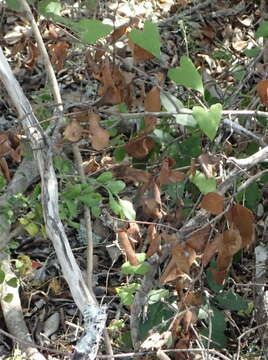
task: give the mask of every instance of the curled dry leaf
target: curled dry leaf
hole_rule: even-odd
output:
[[[147,240],[149,244],[149,247],[147,251],[147,257],[149,257],[153,255],[155,253],[159,253],[160,251],[160,247],[161,235],[158,233],[157,233],[155,225],[152,224],[148,227]]]
[[[134,168],[127,166],[122,165],[112,169],[113,174],[116,178],[120,178],[127,182],[131,182],[138,183],[148,184],[152,177],[152,175],[148,172],[144,170]]]
[[[124,76],[116,65],[113,69],[112,69],[108,60],[106,60],[101,66],[101,67],[95,70],[94,77],[104,85],[98,90],[98,94],[103,97],[97,102],[97,105],[115,105],[124,102],[127,96],[127,88]]]
[[[217,253],[220,246],[220,244],[222,241],[223,235],[221,234],[217,234],[213,240],[206,245],[202,259],[203,266],[206,267],[209,263],[213,256]]]
[[[132,244],[135,245],[140,243],[141,237],[141,233],[139,227],[139,226],[136,222],[132,222],[128,224],[130,225],[129,226],[127,230],[127,233]]]
[[[120,244],[122,247],[126,255],[127,259],[130,263],[130,264],[135,266],[139,265],[139,263],[138,261],[133,247],[126,231],[122,230],[123,231],[119,231],[118,235]]]
[[[199,252],[203,251],[206,245],[206,243],[208,239],[211,227],[209,225],[205,227],[192,233],[186,241],[187,245],[188,245],[194,249],[194,250]]]
[[[242,240],[242,248],[248,248],[253,242],[255,238],[255,233],[254,216],[251,210],[239,204],[235,204],[226,214],[227,220],[239,230]]]
[[[186,293],[186,294],[182,299],[181,303],[183,304],[184,308],[191,306],[197,306],[203,304],[204,301],[200,293],[196,292],[194,292],[190,291]]]
[[[28,41],[27,52],[27,57],[25,61],[25,67],[30,68],[28,69],[33,69],[34,66],[37,60],[39,53],[38,47],[35,45],[30,41]]]
[[[89,128],[91,136],[91,140],[93,149],[98,150],[102,150],[106,148],[109,144],[109,135],[108,131],[102,128],[99,124],[99,122],[101,119],[98,115],[94,113],[90,113],[88,117],[89,123]]]
[[[165,158],[162,163],[162,165],[159,176],[157,181],[158,181],[160,185],[167,184],[173,184],[178,182],[184,179],[188,176],[178,170],[172,170],[171,167],[173,166],[174,162],[174,160],[170,158]]]
[[[80,125],[76,120],[72,120],[66,127],[63,134],[65,139],[66,139],[72,142],[78,142],[82,137],[83,128]]]
[[[124,35],[127,31],[129,27],[129,24],[124,24],[116,28],[110,36],[111,36],[111,40],[113,44],[115,42]]]
[[[215,239],[213,245],[218,245],[217,268],[215,269],[211,269],[213,278],[216,283],[222,285],[228,273],[228,270],[232,263],[233,256],[242,248],[242,240],[239,231],[231,228],[231,229],[224,231],[222,235],[219,234]],[[206,256],[208,258],[208,250]],[[215,250],[214,248],[211,250]],[[204,264],[204,259],[203,262]]]
[[[262,104],[266,106],[268,106],[268,80],[261,80],[257,85],[256,87],[257,93],[260,98]]]
[[[215,283],[219,285],[223,285],[226,278],[228,274],[228,269],[226,270],[219,270],[216,268],[212,268],[214,269],[211,269],[212,276]]]
[[[147,136],[144,136],[144,134],[140,134],[140,136],[136,138],[130,140],[126,146],[125,147],[126,152],[131,156],[135,158],[140,159],[145,158],[153,148],[155,144],[154,140]]]
[[[0,158],[0,174],[1,172],[8,183],[10,182],[11,178],[7,162],[6,162],[5,158]]]
[[[11,133],[6,133],[2,132],[4,133],[0,133],[0,169],[8,183],[11,179],[11,178],[7,162],[5,158],[6,155],[10,155],[13,161],[17,163],[21,162],[21,155],[20,142],[19,138],[15,135]]]
[[[160,89],[157,87],[153,87],[146,95],[144,103],[144,108],[146,112],[159,112],[161,109],[160,93]],[[157,117],[153,116],[148,116],[148,115],[144,117],[145,123],[145,132],[148,133],[152,132],[154,129],[157,121]]]
[[[223,212],[224,208],[224,197],[221,195],[215,192],[210,192],[204,196],[200,204],[200,207],[206,210],[212,214],[213,215],[217,215]]]
[[[173,246],[172,251],[172,257],[170,261],[160,279],[160,282],[164,284],[165,283],[174,280],[179,277],[189,277],[190,269],[192,265],[196,258],[196,251],[186,244],[179,244]]]
[[[143,195],[140,199],[140,202],[142,206],[143,212],[144,214],[150,218],[155,219],[161,219],[164,213],[162,209],[162,205],[160,191],[159,186],[154,182],[152,182],[149,186],[149,187],[147,195]]]
[[[56,70],[59,71],[63,68],[64,62],[68,52],[69,46],[70,45],[66,42],[62,41],[59,41],[53,44],[49,44],[49,51],[51,58],[51,62],[54,66],[55,65]]]
[[[230,229],[223,232],[223,236],[219,244],[219,257],[222,253],[222,255],[234,256],[242,247],[242,239],[238,230],[234,229]]]
[[[186,310],[183,317],[182,321],[183,327],[186,333],[187,331],[188,333],[191,324],[192,326],[197,320],[198,319],[195,311],[193,310]]]

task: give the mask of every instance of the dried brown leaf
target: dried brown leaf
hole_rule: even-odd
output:
[[[140,200],[142,205],[143,211],[144,214],[150,218],[155,219],[161,219],[164,213],[162,210],[162,206],[160,190],[158,185],[154,182],[152,182],[149,187],[148,192],[148,194],[143,196]]]
[[[268,106],[268,80],[262,80],[260,81],[259,81],[256,87],[257,93],[260,98],[262,104],[266,106]]]
[[[66,139],[72,142],[78,142],[82,137],[83,128],[80,125],[76,120],[72,120],[66,127],[63,134],[65,139]]]
[[[160,185],[167,184],[173,184],[178,182],[181,181],[187,177],[187,175],[183,173],[178,170],[172,170],[171,167],[173,166],[174,160],[170,158],[165,158],[162,163],[162,164],[159,176],[157,181],[158,181]]]
[[[53,44],[49,44],[49,51],[51,58],[51,62],[54,66],[55,65],[56,70],[59,71],[63,68],[64,62],[68,52],[69,46],[70,45],[66,42],[62,41],[59,41]]]
[[[223,235],[221,234],[217,234],[213,240],[206,245],[202,259],[203,266],[206,267],[209,263],[212,258],[218,251],[223,238]]]
[[[89,123],[89,128],[91,135],[91,140],[93,149],[98,150],[102,150],[106,148],[109,144],[109,135],[108,131],[102,128],[99,124],[100,119],[101,119],[98,115],[94,113],[90,113],[88,117]]]
[[[141,183],[148,184],[152,177],[152,175],[148,172],[144,170],[134,168],[127,166],[122,165],[115,168],[112,171],[115,177],[120,178],[127,182],[131,181],[135,183]]]
[[[219,270],[215,268],[212,268],[211,271],[213,279],[218,285],[223,285],[224,282],[228,274],[228,270]]]
[[[203,198],[200,204],[200,207],[206,210],[212,214],[215,215],[217,215],[223,212],[224,206],[224,197],[221,195],[215,192],[211,192],[203,196]]]
[[[37,60],[39,53],[38,47],[35,45],[30,41],[28,41],[27,50],[27,57],[25,61],[25,66],[30,69],[32,69],[34,66]]]
[[[149,247],[147,251],[147,257],[149,257],[153,255],[155,253],[159,253],[160,249],[160,245],[161,235],[158,233],[157,233],[155,225],[151,224],[148,228],[147,236],[147,240],[149,244]]]
[[[242,247],[242,239],[239,231],[231,228],[232,229],[227,230],[223,232],[223,237],[220,242],[219,245],[219,254],[218,256],[224,255],[225,256],[231,256],[231,257],[237,253]]]
[[[159,112],[161,109],[160,93],[160,89],[157,87],[153,87],[146,95],[144,103],[144,108],[146,112]],[[145,119],[145,132],[148,133],[152,132],[154,129],[157,121],[157,117],[153,116],[145,116],[144,121]]]
[[[139,265],[139,263],[138,261],[133,247],[126,231],[119,231],[118,236],[120,244],[124,250],[125,253],[128,261],[130,262],[130,264],[135,266]]]
[[[130,41],[129,39],[129,46],[132,50],[133,54],[133,56],[135,63],[136,64],[153,59],[154,57],[154,55],[137,45]]]
[[[248,248],[253,242],[255,238],[255,233],[254,216],[251,210],[239,204],[236,204],[230,209],[226,215],[227,218],[229,222],[235,226],[239,231],[242,239],[242,247],[244,248]]]
[[[125,147],[126,152],[131,156],[138,159],[141,159],[147,156],[152,149],[155,145],[155,144],[154,140],[149,137],[142,134],[138,137],[130,140],[126,146]]]
[[[200,252],[203,251],[206,245],[206,243],[208,239],[211,227],[208,225],[206,227],[196,231],[190,235],[190,236],[186,241],[186,243],[196,251]]]
[[[5,158],[0,158],[0,170],[2,173],[4,177],[8,183],[10,182],[11,178],[7,162],[6,162]]]
[[[189,277],[190,269],[192,265],[196,258],[196,254],[195,250],[190,247],[186,244],[179,244],[173,246],[172,251],[172,257],[170,261],[160,279],[160,282],[163,283],[174,280],[179,277]]]

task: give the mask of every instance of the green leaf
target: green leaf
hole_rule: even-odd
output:
[[[63,198],[72,200],[73,199],[77,198],[81,193],[82,191],[82,184],[76,184],[74,185],[65,191],[62,195]]]
[[[117,294],[118,294],[123,305],[128,305],[126,306],[132,305],[132,304],[134,300],[134,296],[135,292],[139,289],[140,285],[141,284],[136,283],[132,283],[132,284],[126,286],[118,287],[116,289]]]
[[[119,199],[119,203],[121,206],[122,211],[125,217],[129,220],[135,220],[136,218],[136,212],[133,206],[132,202],[131,202],[128,200]]]
[[[105,187],[110,190],[113,195],[116,195],[126,187],[124,186],[126,186],[124,182],[120,180],[112,180],[105,184]]]
[[[224,333],[226,329],[226,325],[224,315],[224,313],[216,308],[217,307],[211,306],[210,311],[211,316],[210,321],[206,319],[207,325],[212,327],[211,328],[201,329],[200,333],[205,336],[208,337],[211,329],[211,342],[210,345],[212,347],[221,348],[226,347],[227,343],[227,339]],[[205,339],[204,338],[203,342],[205,345],[206,348],[209,342]]]
[[[39,226],[35,223],[32,222],[24,226],[25,229],[32,237],[36,235],[39,231]]]
[[[76,23],[73,23],[72,27],[75,32],[77,32],[81,40],[88,44],[92,44],[96,43],[96,41],[106,36],[113,31],[113,27],[111,25],[103,24],[101,21],[97,20],[93,20],[83,19]]]
[[[261,192],[259,187],[256,182],[251,183],[247,188],[246,187],[245,194],[246,206],[250,208],[254,208],[255,205],[260,201],[261,197]]]
[[[7,281],[6,282],[7,285],[11,287],[16,288],[18,285],[18,279],[15,277],[12,278]]]
[[[193,157],[198,157],[201,153],[201,139],[199,135],[193,135],[186,138],[186,139],[178,144],[179,146],[180,151],[182,155],[192,158]]]
[[[128,261],[124,263],[121,268],[121,272],[124,274],[128,274],[130,275],[135,274],[140,275],[144,275],[150,270],[150,266],[144,263],[142,263],[136,266],[132,265],[131,265],[129,261]],[[140,260],[138,255],[142,255],[140,254],[136,254],[137,257],[140,262],[145,260]]]
[[[120,204],[115,200],[111,192],[109,191],[108,190],[109,196],[109,204],[110,208],[116,215],[121,216],[122,214],[122,208]]]
[[[69,160],[63,158],[59,156],[55,157],[54,156],[53,163],[54,165],[57,170],[61,173],[65,174],[69,174],[72,170],[73,169],[72,162]]]
[[[85,195],[77,197],[77,199],[81,201],[82,203],[91,208],[93,208],[99,206],[102,200],[102,196],[98,193],[90,193],[90,194],[85,196]]]
[[[6,184],[5,178],[2,176],[0,176],[0,190],[2,190]]]
[[[201,172],[197,170],[194,176],[192,174],[190,177],[190,181],[197,186],[201,193],[205,195],[206,194],[210,192],[215,192],[216,190],[217,183],[215,178],[208,178]]]
[[[113,157],[115,158],[116,162],[122,162],[124,159],[126,155],[126,152],[124,148],[116,148],[113,153]]]
[[[147,301],[149,305],[155,304],[156,303],[160,301],[162,301],[160,300],[169,296],[169,290],[165,289],[158,289],[156,290],[151,290],[148,294],[148,299]]]
[[[160,58],[161,53],[160,52],[160,38],[159,31],[156,24],[152,23],[153,22],[146,21],[144,25],[144,30],[142,31],[137,29],[133,29],[130,33],[129,36],[132,42],[136,44],[141,47],[155,56],[155,57]]]
[[[162,106],[169,112],[177,112],[177,109],[180,110],[184,108],[184,107],[181,101],[174,96],[170,94],[167,96],[165,93],[161,92],[160,94],[161,102]],[[193,127],[196,125],[196,121],[193,117],[192,115],[180,114],[182,115],[173,115],[173,116],[176,120],[177,123],[184,126],[188,126]]]
[[[112,172],[106,171],[108,172],[105,172],[100,175],[96,178],[96,181],[99,183],[104,184],[113,179],[113,175]]]
[[[138,260],[141,264],[137,265],[138,266],[131,265],[129,261],[125,262],[122,266],[121,268],[121,272],[125,274],[137,274],[142,275],[146,274],[149,270],[150,269],[149,265],[142,263],[144,262],[146,258],[146,254],[144,253],[137,253],[136,256]]]
[[[43,0],[39,2],[38,7],[39,12],[46,17],[51,16],[60,16],[61,6],[61,4],[60,3],[56,1],[47,0]]]
[[[3,302],[4,300],[5,302],[10,303],[13,299],[13,294],[9,293],[3,298]]]
[[[207,110],[199,106],[197,106],[193,107],[193,115],[200,127],[203,131],[210,139],[211,141],[215,138],[219,125],[221,119],[222,111],[222,105],[218,103],[213,105]]]
[[[216,298],[215,298],[218,303],[218,305],[225,309],[229,310],[234,311],[246,310],[248,307],[248,302],[243,298],[237,294],[231,291],[226,291],[219,294],[217,294]]]
[[[261,51],[261,49],[257,47],[255,47],[251,49],[246,49],[245,48],[244,53],[247,57],[252,58],[258,56]]]
[[[260,37],[268,37],[268,21],[262,21],[259,26],[256,32],[256,36],[257,38]]]
[[[0,284],[2,284],[4,282],[5,278],[5,272],[2,270],[0,270]]]
[[[8,8],[16,11],[20,11],[21,10],[21,6],[19,1],[17,0],[5,0],[6,4]]]
[[[172,310],[168,303],[160,301],[155,303],[148,306],[147,315],[145,321],[141,316],[139,327],[139,337],[141,341],[145,340],[148,336],[149,331],[156,326],[157,332],[161,333],[167,330],[171,322],[174,318],[174,309]]]
[[[66,199],[64,202],[65,203],[67,207],[71,218],[73,218],[77,216],[78,215],[77,208],[78,205],[76,201]]]
[[[91,211],[93,216],[98,217],[99,217],[101,213],[101,209],[98,207],[91,207]]]
[[[168,77],[175,82],[180,85],[194,89],[198,91],[203,95],[204,93],[204,89],[201,76],[197,70],[189,57],[183,56],[182,56],[180,60],[180,66],[179,68],[171,69],[168,71]]]

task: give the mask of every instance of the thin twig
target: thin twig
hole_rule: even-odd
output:
[[[195,6],[171,17],[165,19],[159,22],[160,27],[161,26],[165,26],[173,22],[183,19],[185,19],[185,17],[190,16],[199,11],[216,2],[215,0],[206,0],[208,1],[201,2],[199,3]]]
[[[117,358],[127,358],[143,356],[150,355],[155,355],[156,351],[147,351],[149,352],[143,351],[145,352],[135,352],[120,354],[115,354],[114,357]],[[202,349],[197,349],[189,348],[187,349],[174,349],[162,350],[164,354],[165,353],[178,353],[185,352],[189,353],[194,352],[200,352],[204,350]],[[228,357],[217,351],[212,349],[205,350],[223,360],[233,360]],[[102,359],[109,359],[111,358],[107,355],[98,355],[97,358]]]
[[[241,339],[246,335],[263,327],[267,327],[268,326],[267,322],[264,323],[249,329],[242,333],[238,338],[238,348],[237,353],[236,360],[239,360],[240,359],[241,345]]]

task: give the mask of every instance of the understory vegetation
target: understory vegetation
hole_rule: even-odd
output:
[[[58,1],[50,0],[7,0],[0,4],[0,171],[0,359],[77,359],[112,358],[181,360],[192,359],[266,359],[268,355],[267,237],[268,215],[268,67],[268,6],[265,1],[117,0]]]

